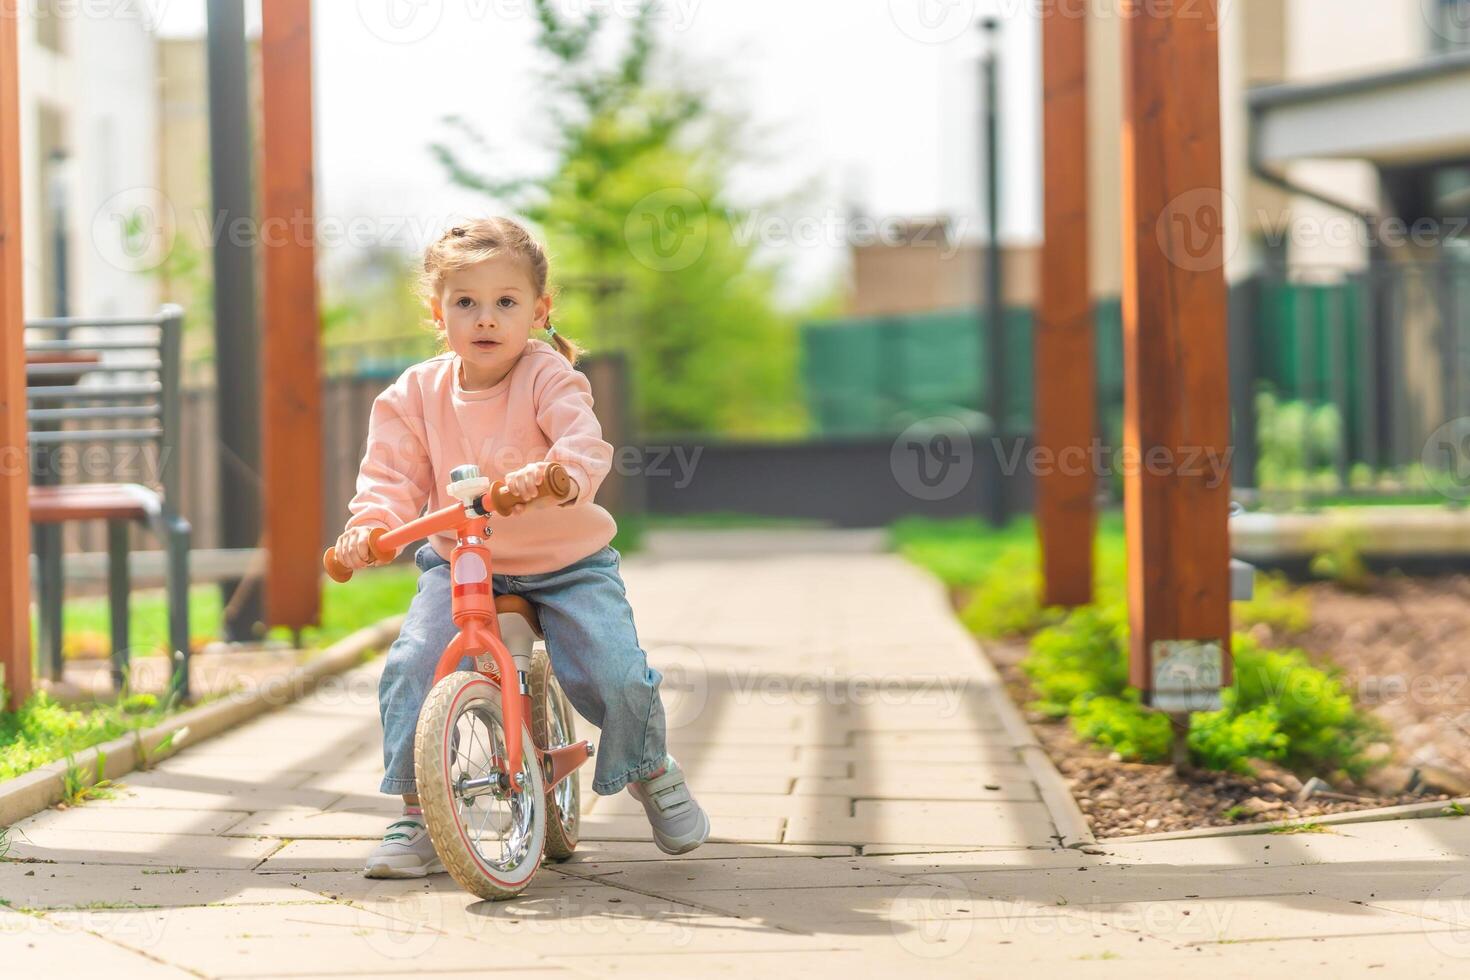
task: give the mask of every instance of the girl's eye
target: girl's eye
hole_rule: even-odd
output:
[[[456,303],[460,308],[464,308],[466,309],[474,305],[472,299],[468,297],[461,297]]]
[[[510,296],[505,296],[500,299],[499,304],[503,308],[509,308],[515,304],[515,302]]]

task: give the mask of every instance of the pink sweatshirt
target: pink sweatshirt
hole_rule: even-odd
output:
[[[459,356],[449,351],[410,367],[374,400],[365,451],[346,528],[380,526],[392,529],[417,517],[426,506],[432,511],[454,502],[445,491],[452,467],[473,462],[493,481],[528,463],[541,460],[561,462],[581,490],[576,498],[563,506],[533,508],[508,518],[491,517],[493,571],[510,575],[546,573],[563,567],[607,546],[616,531],[615,520],[592,499],[611,466],[613,449],[602,437],[588,381],[552,345],[534,338],[506,377],[489,389],[465,392],[461,385]],[[447,560],[456,540],[452,532],[431,536],[434,549]]]

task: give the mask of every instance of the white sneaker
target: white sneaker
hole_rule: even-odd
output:
[[[405,814],[389,825],[380,844],[367,860],[363,872],[368,878],[415,878],[446,871],[434,850],[421,816]]]
[[[627,784],[629,793],[642,804],[652,826],[655,843],[664,853],[674,855],[692,851],[708,839],[710,832],[709,817],[690,793],[683,773],[672,756],[666,756],[664,772],[649,778]]]

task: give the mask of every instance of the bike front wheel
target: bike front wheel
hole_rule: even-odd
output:
[[[521,791],[511,792],[504,777],[507,741],[500,687],[479,672],[459,671],[446,676],[433,688],[420,713],[415,736],[415,767],[420,800],[430,838],[444,866],[461,886],[484,900],[503,900],[515,897],[529,884],[544,856],[547,820],[544,784],[529,731],[522,727]]]

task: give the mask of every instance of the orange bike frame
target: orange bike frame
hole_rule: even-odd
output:
[[[448,530],[456,531],[457,542],[450,555],[453,621],[460,631],[446,648],[437,665],[434,684],[455,671],[462,656],[472,657],[476,669],[501,689],[507,752],[505,775],[512,791],[521,791],[512,776],[520,771],[523,755],[522,734],[530,724],[530,700],[527,679],[519,670],[502,638],[492,588],[491,550],[486,542],[492,533],[486,518],[458,502],[379,535],[374,542],[375,550],[392,554],[414,541]],[[586,741],[544,751],[532,745],[548,791],[589,758]],[[495,672],[485,669],[479,654],[488,652]],[[513,678],[513,687],[504,683]]]

